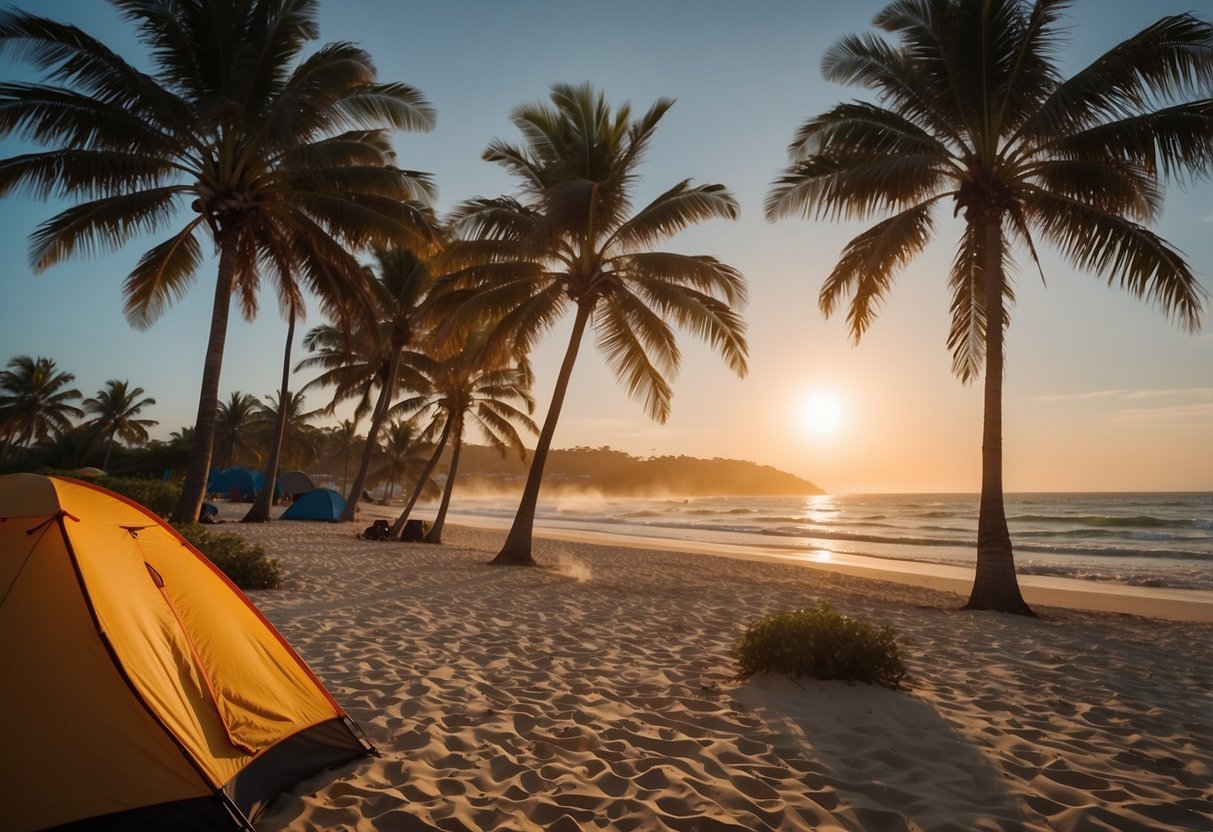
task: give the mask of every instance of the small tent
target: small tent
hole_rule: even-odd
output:
[[[339,493],[331,489],[323,488],[318,488],[298,496],[294,502],[281,514],[280,519],[287,520],[319,520],[333,522],[339,521],[346,507],[346,501]]]
[[[278,793],[314,773],[374,751],[350,719],[284,639],[225,576],[156,515],[122,497],[82,481],[28,474],[0,475],[0,700],[0,758],[3,828],[12,832],[68,825],[73,829],[156,830],[253,830],[251,822]]]
[[[250,502],[255,498],[256,493],[264,482],[264,474],[249,469],[239,468],[213,469],[208,476],[207,493],[220,495],[224,497],[231,497],[239,501]]]
[[[300,471],[286,471],[277,478],[276,489],[278,495],[286,495],[293,498],[317,488],[307,473]]]

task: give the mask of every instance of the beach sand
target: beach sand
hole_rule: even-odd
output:
[[[362,525],[289,522],[225,526],[265,545],[287,570],[284,590],[250,594],[383,754],[314,776],[277,799],[258,825],[259,830],[768,830],[1213,830],[1213,624],[1045,607],[1039,620],[956,610],[964,598],[953,593],[800,565],[551,539],[536,540],[535,555],[547,569],[488,568],[503,532],[448,526],[445,546],[355,540]],[[902,649],[910,674],[907,691],[771,677],[736,682],[730,648],[749,621],[764,614],[815,604],[821,598],[843,613],[890,625],[913,641]]]

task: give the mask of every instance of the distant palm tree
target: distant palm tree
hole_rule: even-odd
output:
[[[538,430],[529,415],[535,410],[530,390],[534,380],[528,360],[516,358],[505,352],[486,352],[486,328],[479,328],[468,333],[464,348],[450,353],[445,359],[423,365],[427,392],[405,399],[396,405],[394,412],[411,414],[414,419],[429,419],[422,436],[432,441],[432,452],[420,473],[401,513],[391,527],[390,537],[400,537],[416,503],[430,486],[432,476],[444,452],[450,447],[451,457],[439,510],[427,540],[440,544],[444,519],[448,508],[467,424],[471,421],[494,449],[503,455],[512,450],[525,460],[525,449],[514,423],[534,433]]]
[[[261,406],[260,400],[254,395],[233,391],[228,400],[219,402],[216,432],[216,468],[230,468],[237,454],[242,454],[241,459],[251,458],[255,453],[249,434],[250,426],[253,416]]]
[[[94,436],[107,436],[107,444],[101,469],[108,469],[111,452],[116,437],[129,445],[146,443],[149,437],[147,429],[160,423],[155,420],[136,418],[142,410],[156,404],[156,399],[148,397],[141,398],[145,392],[141,387],[130,387],[129,381],[110,379],[97,395],[82,402],[85,411],[96,416],[86,424]]]
[[[342,401],[357,399],[355,414],[359,418],[370,412],[367,440],[359,467],[349,491],[343,520],[352,521],[364,488],[381,428],[386,423],[393,400],[401,389],[415,389],[424,381],[412,367],[422,357],[414,347],[433,326],[436,280],[425,257],[408,248],[388,248],[379,246],[372,249],[375,262],[374,278],[370,282],[375,305],[374,322],[358,321],[352,329],[329,325],[316,326],[305,335],[304,346],[315,354],[300,362],[298,369],[320,368],[324,371],[306,386],[335,387],[329,411]]]
[[[53,359],[21,355],[10,359],[5,370],[0,372],[0,459],[7,459],[12,451],[25,451],[33,441],[45,442],[71,430],[71,419],[83,417],[83,411],[69,403],[82,398],[79,389],[68,387],[74,380],[74,375],[58,370]]]
[[[932,238],[936,205],[949,202],[965,222],[950,275],[952,325],[948,340],[955,371],[965,383],[978,377],[984,360],[983,475],[979,517],[976,576],[967,608],[1031,614],[1018,589],[1004,505],[1002,475],[1002,396],[1005,330],[1009,321],[1011,250],[1017,243],[1036,261],[1037,239],[1049,240],[1076,265],[1157,304],[1190,331],[1198,328],[1204,293],[1180,253],[1141,224],[1156,218],[1162,206],[1161,179],[1168,174],[1207,170],[1213,158],[1213,28],[1189,14],[1167,17],[1115,47],[1067,80],[1056,67],[1065,34],[1059,19],[1066,4],[1057,0],[898,0],[875,17],[874,25],[900,38],[897,47],[877,38],[850,36],[833,45],[822,61],[826,78],[875,90],[879,102],[849,101],[805,122],[790,147],[791,162],[766,199],[767,217],[858,218],[894,212],[849,243],[821,289],[819,305],[828,317],[850,296],[848,322],[857,342],[880,308],[896,274]]]
[[[218,270],[191,457],[175,521],[198,517],[211,460],[228,313],[235,295],[246,318],[255,316],[259,284],[266,275],[285,288],[301,282],[334,311],[366,308],[362,274],[353,252],[375,239],[424,237],[425,222],[410,200],[429,196],[426,177],[392,166],[386,129],[430,129],[434,113],[418,91],[403,84],[377,84],[369,55],[350,43],[333,43],[300,60],[303,45],[317,36],[317,0],[179,0],[173,3],[114,0],[150,52],[151,74],[144,74],[80,29],[12,9],[0,12],[0,53],[27,59],[45,73],[50,84],[7,83],[0,87],[0,137],[15,132],[52,150],[6,159],[0,167],[0,195],[21,189],[36,196],[85,199],[45,222],[32,234],[30,260],[39,272],[81,251],[107,249],[166,226],[189,204],[193,218],[145,254],[124,285],[128,321],[146,328],[193,282],[204,255],[199,237],[209,235],[218,253]]]
[[[711,257],[652,250],[653,245],[694,224],[713,218],[736,218],[738,203],[722,184],[694,186],[684,179],[634,213],[630,204],[639,166],[660,119],[674,102],[662,98],[636,119],[627,104],[613,111],[591,85],[560,85],[552,87],[550,107],[541,103],[518,106],[510,116],[525,138],[521,146],[494,141],[483,155],[519,179],[520,196],[471,200],[457,210],[452,223],[461,241],[451,260],[462,261],[475,285],[469,311],[502,319],[498,342],[513,345],[521,356],[572,306],[574,317],[571,335],[513,526],[495,563],[534,565],[531,552],[533,523],[543,471],[576,358],[587,327],[593,324],[599,349],[632,396],[642,398],[649,416],[662,423],[669,416],[672,393],[669,381],[681,362],[670,321],[711,343],[737,375],[746,373],[747,348],[739,308],[747,298],[744,277],[735,269]]]
[[[393,497],[396,485],[402,478],[409,482],[418,480],[429,456],[430,446],[423,441],[420,430],[414,420],[397,420],[388,423],[382,432],[383,436],[380,445],[382,464],[371,472],[372,477],[381,480],[386,480],[388,484],[385,498],[389,500]]]
[[[288,415],[285,408],[280,408],[279,416],[266,460],[262,490],[257,495],[241,522],[269,522],[274,498],[280,461],[283,447]],[[291,370],[291,357],[297,320],[303,313],[303,298],[297,294],[293,294],[286,300],[288,325],[285,342],[279,396],[279,401],[286,401],[289,396],[289,382]]]
[[[283,467],[299,468],[316,458],[318,447],[316,435],[309,422],[322,412],[318,410],[310,411],[306,410],[306,398],[302,390],[289,394],[283,399],[277,394],[271,394],[253,416],[249,426],[262,449],[272,443],[281,423],[283,427],[281,434],[281,458]]]
[[[350,456],[357,451],[357,447],[361,438],[358,433],[356,420],[344,419],[337,426],[330,428],[326,431],[325,451],[328,466],[340,459],[342,473],[341,478],[341,491],[345,493],[348,482]]]

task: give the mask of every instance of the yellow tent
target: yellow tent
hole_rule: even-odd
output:
[[[1,827],[15,831],[73,824],[71,828],[186,830],[252,829],[251,821],[278,792],[325,768],[375,751],[287,642],[227,578],[156,515],[120,496],[81,481],[28,474],[0,475],[0,792]]]

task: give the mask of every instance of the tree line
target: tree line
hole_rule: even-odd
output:
[[[335,397],[354,399],[368,420],[368,449],[406,401],[448,413],[438,433],[457,446],[469,416],[506,447],[518,415],[481,402],[455,414],[467,397],[467,371],[512,373],[512,401],[529,402],[528,354],[558,320],[572,316],[572,328],[513,526],[495,563],[531,564],[532,528],[545,464],[578,353],[588,332],[625,389],[659,422],[667,418],[680,357],[675,328],[704,340],[738,376],[748,369],[743,310],[749,289],[739,270],[712,257],[666,251],[660,244],[692,224],[737,217],[739,203],[724,185],[676,182],[646,206],[632,204],[639,168],[671,100],[661,98],[644,110],[612,105],[590,83],[553,85],[547,102],[517,106],[510,115],[520,141],[492,140],[481,157],[513,177],[513,193],[465,200],[444,218],[433,216],[431,177],[396,163],[390,133],[434,128],[436,114],[419,89],[377,79],[370,55],[352,43],[330,43],[305,56],[303,46],[318,37],[315,0],[185,0],[169,4],[112,0],[149,49],[151,72],[143,73],[80,29],[13,9],[0,12],[0,52],[30,61],[46,82],[0,84],[0,136],[15,133],[48,149],[0,161],[0,195],[17,191],[75,201],[31,234],[30,264],[39,272],[83,250],[111,249],[148,232],[168,235],[146,252],[123,285],[131,325],[149,327],[198,274],[207,240],[217,262],[211,327],[178,520],[197,517],[215,450],[221,373],[229,309],[255,317],[264,280],[292,325],[310,292],[331,323],[308,339]],[[1206,175],[1213,166],[1213,26],[1191,14],[1164,17],[1066,78],[1055,63],[1064,32],[1065,0],[895,0],[872,21],[884,35],[844,36],[821,59],[825,78],[870,92],[803,122],[766,200],[767,218],[880,219],[848,244],[822,286],[818,305],[826,316],[844,309],[855,340],[868,329],[900,270],[934,235],[937,209],[948,208],[964,222],[947,282],[952,294],[949,346],[957,376],[984,383],[983,472],[976,579],[969,607],[1030,613],[1016,582],[1001,488],[1003,350],[1018,250],[1038,269],[1037,244],[1050,243],[1075,265],[1158,305],[1186,329],[1197,330],[1206,295],[1183,256],[1146,227],[1160,213],[1166,178]],[[280,397],[285,402],[291,357],[287,343]],[[365,452],[350,492],[356,497],[366,475]],[[440,379],[450,387],[436,405]]]

